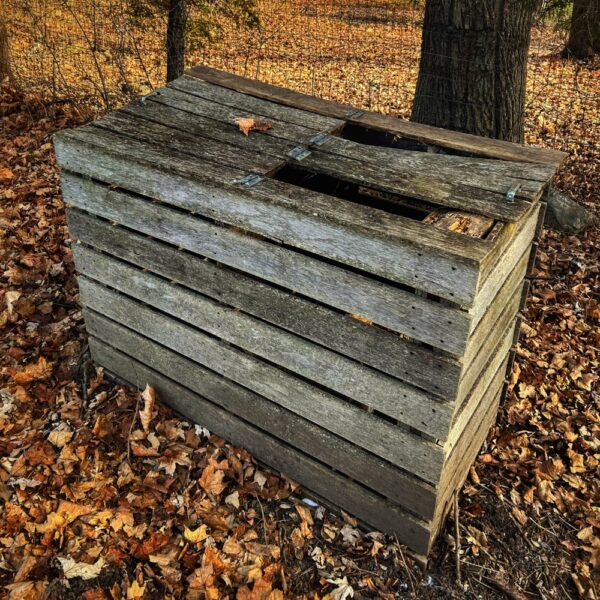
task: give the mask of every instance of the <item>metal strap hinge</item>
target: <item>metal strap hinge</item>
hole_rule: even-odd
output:
[[[247,187],[251,187],[257,184],[265,178],[261,175],[255,174],[250,174],[235,182]]]
[[[298,161],[302,160],[311,154],[311,151],[308,150],[299,146],[294,148],[287,153],[291,158]]]
[[[507,191],[506,195],[506,199],[507,201],[513,203],[518,193],[521,188],[521,184],[518,184]]]
[[[310,144],[312,145],[319,146],[325,143],[329,138],[329,134],[325,132],[322,132],[309,139]]]

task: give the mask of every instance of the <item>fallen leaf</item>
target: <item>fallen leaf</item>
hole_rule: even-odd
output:
[[[247,117],[245,118],[237,118],[235,122],[238,126],[240,130],[244,135],[248,136],[249,132],[254,131],[259,131],[263,132],[272,129],[273,126],[272,123],[265,121],[256,119],[252,117]]]
[[[53,363],[49,363],[44,357],[40,357],[37,362],[28,364],[23,370],[14,374],[12,379],[18,384],[26,384],[38,380],[43,380],[47,379],[51,376],[53,368]]]
[[[68,579],[79,577],[85,580],[93,579],[98,576],[105,563],[104,559],[101,556],[94,564],[90,564],[81,562],[77,562],[71,557],[66,558],[57,557],[63,569],[64,576]]]
[[[208,537],[207,529],[206,525],[203,524],[195,530],[191,530],[187,526],[184,531],[184,536],[186,540],[192,543],[199,543],[204,540]]]
[[[4,182],[12,180],[15,176],[12,170],[7,167],[0,167],[0,181],[4,181]]]
[[[151,386],[147,385],[142,393],[142,398],[144,402],[144,408],[139,413],[140,420],[142,424],[144,430],[147,434],[149,432],[150,424],[152,420],[153,412],[155,404],[155,390]]]
[[[198,482],[203,489],[210,495],[214,497],[218,497],[227,485],[223,482],[224,474],[223,470],[217,470],[215,461],[211,458],[208,465],[204,469]]]

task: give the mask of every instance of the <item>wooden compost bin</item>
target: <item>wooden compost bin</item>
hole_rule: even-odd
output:
[[[525,296],[524,282],[542,217],[542,194],[563,158],[562,154],[404,122],[205,68],[196,68],[158,92],[84,127],[55,136],[74,251],[92,356],[104,368],[134,385],[154,385],[161,400],[295,480],[325,502],[341,507],[375,528],[394,533],[418,555],[427,555],[455,490],[461,485],[495,418],[510,361],[519,309]],[[273,128],[244,135],[234,122],[249,117],[267,121]]]

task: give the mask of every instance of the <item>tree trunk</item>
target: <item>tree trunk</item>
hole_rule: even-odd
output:
[[[2,83],[6,77],[12,77],[8,31],[5,23],[0,16],[0,83]]]
[[[563,55],[567,57],[571,57],[581,59],[591,58],[595,53],[600,52],[600,0],[574,0],[568,41],[565,48]]]
[[[167,82],[171,81],[179,77],[183,74],[185,67],[185,36],[187,21],[187,0],[169,0],[169,8],[167,30]]]
[[[524,114],[528,52],[533,18],[539,5],[539,0],[426,0],[419,73],[411,119],[418,122],[488,137],[518,142],[522,142],[524,135]]]

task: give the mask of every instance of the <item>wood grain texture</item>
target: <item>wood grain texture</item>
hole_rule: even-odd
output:
[[[155,311],[147,306],[108,289],[84,277],[80,277],[82,304],[229,379],[250,389],[324,428],[365,449],[385,458],[395,465],[408,471],[430,483],[435,483],[440,473],[443,451],[441,447],[407,431],[309,383],[184,324]]]
[[[368,365],[448,400],[453,399],[457,389],[461,366],[458,362],[439,355],[389,330],[362,322],[352,317],[259,281],[245,274],[185,252],[122,228],[76,209],[68,209],[67,214],[71,235],[100,250],[137,265],[243,311]]]
[[[67,203],[102,217],[238,269],[352,314],[361,315],[376,323],[454,354],[460,354],[465,348],[469,327],[468,317],[466,313],[361,275],[243,234],[145,200],[64,173],[62,179],[63,194]]]
[[[414,169],[413,163],[420,164],[421,157],[413,156],[410,165],[404,160],[394,160],[395,155],[403,156],[403,150],[366,145],[330,136],[324,144],[312,147],[312,152],[301,161],[303,167],[348,181],[450,207],[469,211],[500,219],[515,221],[525,214],[529,207],[528,199],[539,199],[545,183],[534,181],[535,192],[528,194],[526,199],[518,197],[512,203],[506,200],[506,191],[523,182],[507,175],[503,169],[500,179],[496,177],[491,164],[483,181],[501,180],[499,190],[489,190],[489,183],[483,187],[466,183],[462,180],[460,171],[431,165]],[[189,115],[175,111],[163,106],[164,116],[158,116],[156,105],[144,103],[140,106],[133,106],[97,121],[96,125],[138,137],[147,132],[146,142],[152,143],[154,136],[160,144],[162,128],[176,128],[180,133],[176,136],[166,136],[171,149],[188,152],[198,154],[202,159],[207,158],[204,151],[219,148],[224,141],[236,147],[257,149],[260,141],[260,151],[279,162],[287,160],[286,155],[298,143],[309,143],[311,130],[296,131],[297,141],[284,143],[274,137],[255,134],[243,136],[231,116],[227,121],[205,121],[183,128],[183,120],[190,122]],[[239,154],[239,168],[270,170],[261,164],[256,167],[245,163],[245,152]],[[221,161],[228,165],[228,152],[221,149]],[[528,164],[515,165],[515,172],[526,171]],[[239,95],[238,105],[246,102],[250,97]],[[198,144],[197,136],[204,138],[204,143]],[[138,121],[151,121],[153,126]],[[128,116],[139,117],[133,122]],[[419,153],[429,158],[437,156]]]
[[[200,178],[197,160],[190,156],[168,154],[161,148],[99,128],[85,128],[72,135],[65,133],[55,139],[58,160],[63,168],[205,216],[261,235],[412,287],[420,287],[426,291],[460,304],[470,305],[475,295],[479,270],[478,261],[483,260],[491,248],[482,241],[430,227],[420,222],[268,179],[250,188],[233,183],[255,168],[245,170],[227,169],[225,155],[220,149],[205,146],[198,152],[214,154],[221,163],[204,163]],[[268,170],[269,158],[254,152],[248,160],[252,167],[264,162],[262,171]],[[245,161],[239,150],[225,144],[230,156],[230,163],[239,165]],[[144,136],[140,125],[138,137]],[[132,132],[139,129],[131,123]],[[149,133],[147,138],[159,139]]]
[[[503,339],[503,333],[507,327],[511,326],[514,322],[519,309],[519,303],[521,292],[520,286],[514,290],[512,295],[507,302],[492,329],[489,330],[488,335],[469,363],[465,363],[464,372],[461,378],[458,388],[455,405],[456,409],[459,409],[467,395],[478,378],[483,368],[493,351],[499,340]]]
[[[222,377],[95,312],[86,310],[84,314],[89,333],[157,372],[169,377],[189,389],[244,420],[268,431],[272,435],[379,493],[417,516],[426,520],[432,516],[435,505],[435,488],[396,468],[388,462],[321,428],[274,403]]]
[[[422,142],[457,151],[471,153],[478,156],[514,161],[521,161],[549,165],[549,179],[567,158],[565,153],[549,149],[537,148],[498,140],[484,139],[473,135],[441,129],[398,119],[390,116],[367,112],[359,116],[352,118],[354,110],[351,106],[345,105],[311,96],[202,66],[187,70],[186,75],[223,87],[236,90],[246,94],[320,114],[342,119],[398,134],[409,139],[414,139]]]
[[[506,249],[479,289],[473,308],[469,311],[472,317],[471,328],[475,329],[477,325],[513,270],[515,266],[526,252],[528,255],[535,233],[539,208],[535,206],[524,221],[520,224]]]
[[[360,514],[363,520],[376,528],[396,533],[420,554],[428,547],[429,533],[428,526],[374,493],[278,440],[262,430],[255,427],[188,390],[171,379],[165,377],[92,337],[90,345],[94,359],[118,376],[139,387],[148,383],[154,387],[159,399],[168,403],[176,410],[237,445],[242,446],[258,458],[295,480],[303,481],[307,489],[312,490],[353,514]]]
[[[454,406],[438,400],[429,394],[298,336],[241,312],[238,307],[221,304],[204,295],[199,294],[81,245],[73,246],[77,269],[86,276],[115,289],[237,347],[386,415],[437,439],[446,439]]]

